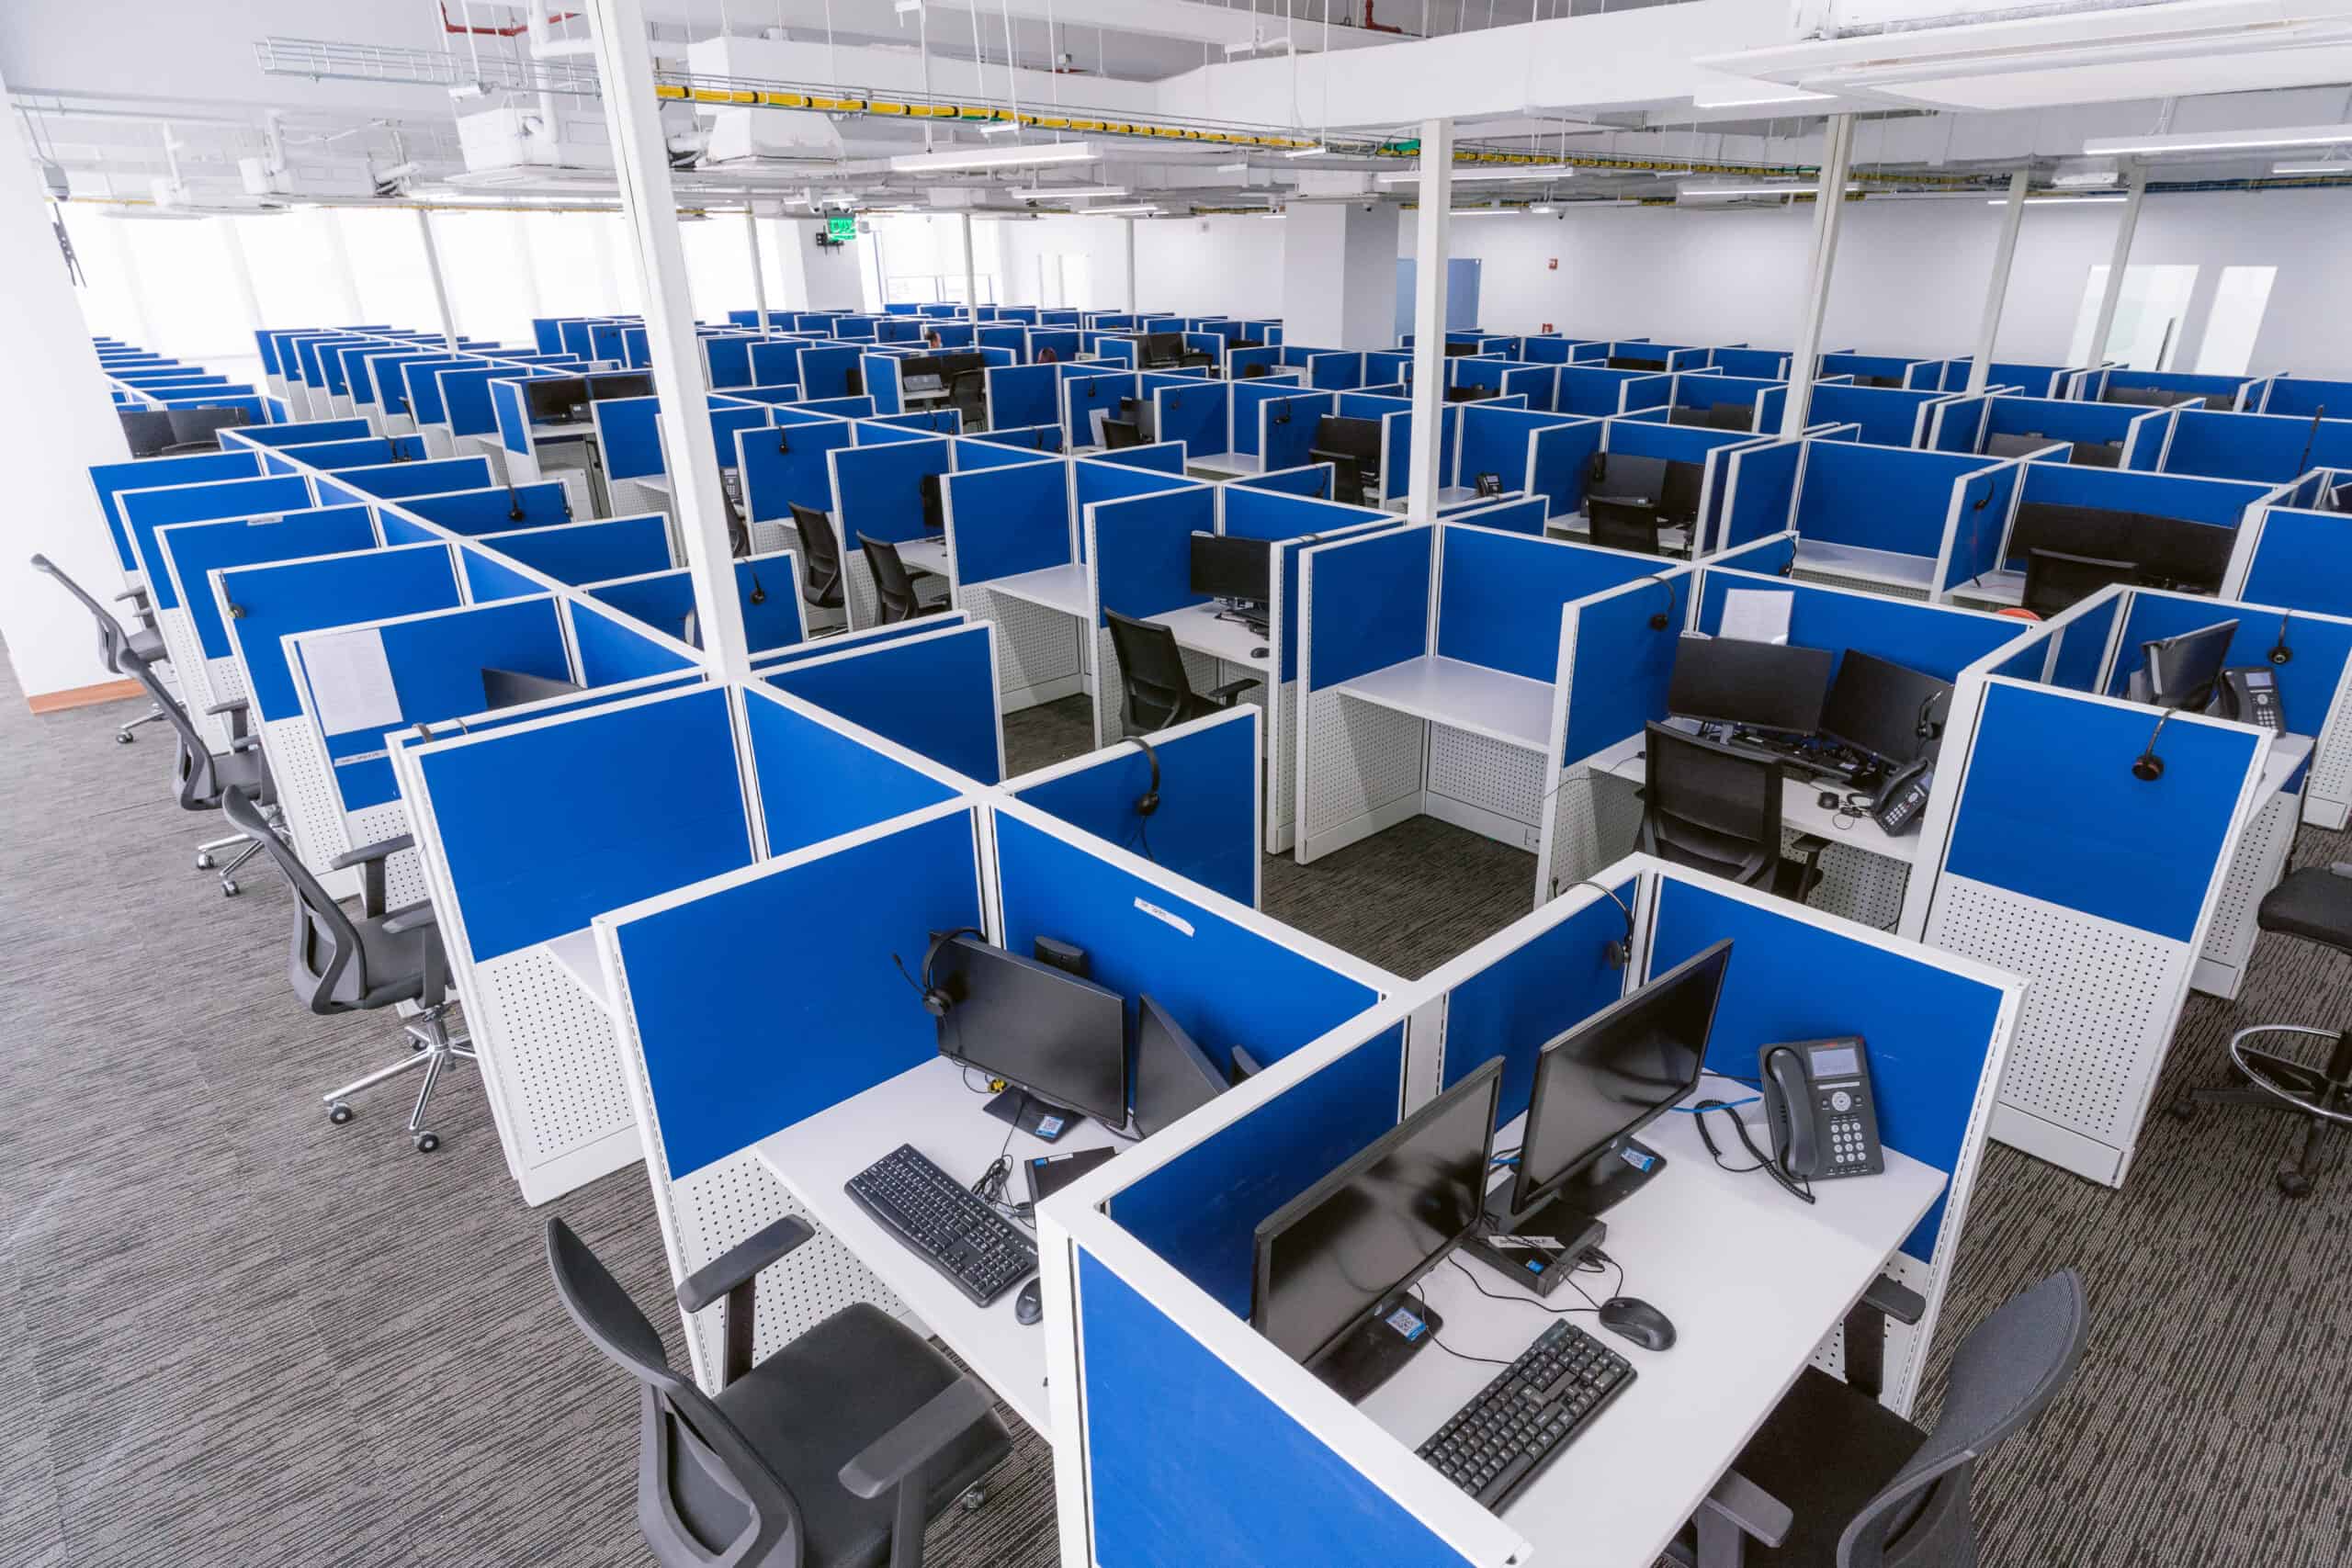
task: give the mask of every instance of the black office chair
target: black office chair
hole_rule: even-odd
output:
[[[980,1506],[979,1482],[1012,1450],[984,1387],[895,1318],[866,1302],[844,1307],[754,1365],[751,1358],[757,1275],[813,1235],[808,1222],[788,1216],[756,1233],[681,1283],[676,1299],[688,1314],[725,1300],[729,1327],[720,1389],[709,1396],[669,1366],[657,1332],[598,1258],[561,1219],[548,1221],[548,1267],[566,1310],[596,1348],[639,1383],[638,1525],[659,1568],[921,1568],[923,1527],[958,1499],[968,1511]]]
[[[1110,450],[1137,447],[1145,444],[1139,423],[1105,417],[1102,422],[1104,447]]]
[[[2141,572],[2141,564],[2134,561],[2099,558],[2034,547],[2028,551],[2028,563],[2021,606],[2047,619],[2111,583],[2133,581]]]
[[[1241,378],[1246,379],[1259,378],[1272,374],[1272,367],[1261,362],[1250,362],[1244,366],[1241,372]]]
[[[2073,444],[2068,461],[2070,465],[2116,468],[2121,466],[2123,453],[2121,442],[2107,443],[2078,441]]]
[[[242,427],[249,423],[245,410],[232,407],[174,409],[167,411],[173,444],[164,450],[168,454],[209,452],[220,449],[218,432],[221,429]]]
[[[2309,1196],[2324,1147],[2337,1129],[2352,1123],[2352,1032],[2287,1024],[2256,1025],[2234,1032],[2227,1047],[2241,1080],[2223,1087],[2185,1089],[2168,1106],[2174,1115],[2188,1121],[2201,1104],[2249,1105],[2292,1113],[2304,1119],[2296,1161],[2276,1168],[2273,1178],[2283,1195],[2298,1200]],[[2286,876],[2260,901],[2256,922],[2260,931],[2277,931],[2352,955],[2352,862],[2306,867]],[[2267,1034],[2296,1035],[2330,1041],[2324,1068],[2272,1052],[2249,1048],[2245,1042]]]
[[[1804,834],[1795,841],[1796,860],[1784,854],[1782,826],[1783,777],[1780,765],[1652,721],[1645,726],[1644,812],[1636,847],[1659,858],[1803,902],[1818,881],[1818,856],[1826,841]]]
[[[1173,630],[1163,625],[1143,621],[1105,610],[1125,694],[1125,724],[1130,731],[1149,733],[1230,708],[1242,693],[1261,683],[1253,677],[1232,681],[1202,694],[1193,692]]]
[[[806,576],[801,590],[804,602],[816,608],[842,609],[842,564],[836,534],[827,513],[796,502],[788,503],[799,544],[801,558],[806,564]]]
[[[956,375],[950,383],[948,389],[950,404],[961,413],[963,433],[969,434],[989,428],[985,370],[971,370]]]
[[[877,540],[860,532],[858,542],[868,564],[877,599],[880,624],[890,625],[937,613],[947,607],[941,602],[924,602],[918,597],[913,576],[905,566],[894,543]]]
[[[146,458],[164,454],[174,442],[171,418],[168,410],[123,407],[117,410],[119,420],[133,458]]]
[[[1656,556],[1664,554],[1659,537],[1662,523],[1657,509],[1635,502],[1602,497],[1588,497],[1586,510],[1591,544]]]
[[[1365,496],[1362,466],[1352,455],[1317,447],[1309,449],[1310,462],[1329,464],[1333,470],[1332,500],[1340,503],[1361,506],[1370,504]]]
[[[111,673],[126,674],[121,657],[127,650],[152,666],[169,662],[169,659],[145,589],[133,588],[113,596],[116,602],[130,601],[141,626],[135,630],[126,628],[90,593],[40,553],[31,555],[30,566],[54,579],[91,614],[98,630],[101,661]],[[163,720],[168,716],[163,702],[156,702],[146,714],[117,727],[117,742],[130,744],[136,739],[130,732],[141,725]]]
[[[2064,1390],[2079,1361],[2088,1335],[2086,1293],[2076,1271],[2065,1269],[2007,1301],[1968,1334],[1954,1352],[1942,1411],[1933,1430],[1924,1433],[1878,1402],[1875,1386],[1865,1390],[1808,1366],[1668,1553],[1669,1561],[1697,1568],[1973,1568],[1979,1561],[1970,1497],[1973,1463],[1992,1448],[2032,1421]]]
[[[397,909],[386,908],[386,863],[392,854],[413,846],[406,834],[352,851],[330,863],[334,870],[360,868],[363,879],[361,914],[356,920],[316,880],[289,845],[274,831],[247,791],[233,787],[224,792],[220,805],[228,819],[273,859],[297,897],[288,976],[312,1012],[326,1015],[416,1003],[419,1010],[401,1021],[411,1048],[400,1059],[322,1097],[331,1122],[343,1125],[354,1118],[348,1097],[419,1066],[424,1074],[407,1128],[413,1146],[420,1153],[435,1152],[440,1139],[424,1124],[425,1111],[444,1068],[451,1059],[474,1060],[465,1031],[448,1031],[448,968],[433,908],[424,901]]]
[[[242,787],[254,798],[275,833],[282,825],[272,778],[258,738],[246,733],[247,701],[239,699],[213,705],[207,714],[229,717],[232,734],[231,750],[224,753],[214,753],[196,728],[184,705],[165,689],[152,665],[125,649],[120,667],[141,684],[174,731],[176,743],[172,766],[175,801],[186,811],[222,810],[228,790]],[[195,863],[198,870],[215,870],[217,854],[234,846],[246,845],[232,861],[217,868],[223,897],[236,897],[241,890],[234,873],[256,852],[241,830],[239,834],[198,844]]]

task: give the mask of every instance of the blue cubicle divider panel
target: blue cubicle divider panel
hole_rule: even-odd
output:
[[[989,369],[986,375],[989,423],[998,428],[1057,423],[1060,416],[1057,399],[1062,378],[1052,365],[1024,365]]]
[[[1308,462],[1317,419],[1336,408],[1336,400],[1331,393],[1302,390],[1293,376],[1234,383],[1232,393],[1235,454],[1260,456],[1263,471],[1295,468]]]
[[[426,455],[422,437],[413,434],[392,437],[363,437],[274,447],[278,457],[322,470],[423,459]]]
[[[1089,454],[1086,461],[1141,469],[1166,475],[1182,477],[1184,473],[1185,455],[1182,445],[1172,441],[1136,447],[1105,450]]]
[[[2241,594],[2246,601],[2337,615],[2352,614],[2352,519],[2338,513],[2273,507],[2267,509]]]
[[[944,438],[922,437],[878,446],[862,446],[831,451],[833,502],[846,548],[854,553],[859,533],[890,544],[921,537],[925,534],[921,482],[924,477],[952,471],[952,444]]]
[[[2068,504],[2141,513],[2233,527],[2242,525],[2247,508],[2263,498],[2269,487],[2246,481],[2053,463],[2026,464],[2022,502]]]
[[[1496,1122],[1498,1129],[1525,1112],[1531,1102],[1536,1060],[1543,1045],[1620,998],[1625,991],[1624,973],[1608,961],[1609,945],[1625,941],[1628,921],[1620,904],[1600,897],[1485,967],[1447,993],[1444,1055],[1440,1089],[1451,1089],[1493,1056],[1503,1058]],[[1630,879],[1609,888],[1626,908],[1633,906],[1639,888]]]
[[[502,421],[503,408],[492,386],[524,374],[514,367],[469,361],[440,368],[424,370],[410,378],[412,408],[418,422],[446,423],[452,435],[498,435],[504,446]],[[522,405],[514,404],[518,417]]]
[[[1657,976],[1723,939],[1734,943],[1705,1064],[1713,1073],[1754,1079],[1762,1045],[1853,1034],[1865,1040],[1881,1136],[1887,1145],[1946,1172],[1954,1169],[1963,1153],[2003,997],[1998,988],[1876,944],[1728,896],[1696,882],[1661,877],[1648,973]],[[1930,1262],[1946,1200],[1940,1197],[1902,1246],[1904,1253]],[[1835,987],[1822,987],[1816,977],[1832,972],[1839,977]]]
[[[943,480],[946,511],[953,525],[958,581],[967,586],[1070,562],[1072,556],[1068,469],[1061,461],[1045,460],[955,472]]]
[[[1386,498],[1403,498],[1411,492],[1412,414],[1406,411],[1384,416],[1380,484],[1381,494]],[[1440,490],[1459,481],[1455,461],[1461,412],[1469,405],[1449,404],[1442,406],[1439,426],[1439,472],[1436,482]]]
[[[1163,382],[1153,394],[1157,409],[1156,434],[1159,442],[1182,442],[1188,459],[1225,455],[1229,446],[1227,434],[1232,406],[1228,385],[1221,380],[1179,386]]]
[[[585,685],[592,687],[695,668],[695,660],[638,632],[616,612],[602,610],[580,599],[566,602]]]
[[[1428,652],[1427,625],[1433,547],[1431,526],[1420,524],[1321,548],[1310,565],[1316,602],[1320,608],[1307,629],[1306,665],[1315,687],[1327,687]]]
[[[1936,558],[1940,552],[1955,481],[1961,475],[1985,467],[1984,458],[1857,443],[1814,443],[1809,447],[1794,526],[1804,538]]]
[[[1566,516],[1582,510],[1591,459],[1600,449],[1606,428],[1599,420],[1570,420],[1539,430],[1532,439],[1533,451],[1532,492],[1544,500],[1551,516]]]
[[[397,510],[423,518],[450,532],[469,536],[483,536],[563,523],[571,517],[565,486],[555,479],[525,484],[456,491],[402,498]]]
[[[851,446],[856,437],[854,426],[845,420],[814,419],[804,422],[780,423],[775,428],[742,431],[734,442],[746,517],[752,523],[788,519],[790,502],[827,512],[834,506],[829,452]]]
[[[2260,411],[2267,413],[2299,415],[2308,419],[2324,409],[2352,410],[2352,382],[2289,376],[2281,376],[2270,380],[2261,393]]]
[[[1967,477],[1961,497],[1959,516],[1952,532],[1949,559],[1939,587],[1949,589],[1963,586],[1999,568],[2006,527],[2018,488],[2025,482],[2028,464],[2012,460]]]
[[[1074,460],[1071,468],[1074,503],[1080,510],[1097,502],[1183,489],[1206,489],[1176,473],[1107,460],[1127,454],[1092,455]]]
[[[361,507],[322,508],[289,513],[275,521],[255,522],[243,519],[175,525],[159,531],[159,548],[165,558],[166,575],[186,590],[185,604],[205,658],[226,658],[233,651],[209,582],[210,570],[372,549],[377,543],[367,508]]]
[[[748,386],[753,381],[750,359],[751,346],[761,340],[749,337],[709,336],[700,340],[708,367],[710,387],[717,389]]]
[[[604,911],[752,863],[725,691],[707,686],[675,696],[601,707],[430,750],[418,759],[452,882],[461,888],[468,944],[477,963],[580,929]],[[516,778],[544,785],[517,792]],[[565,867],[561,878],[547,874],[551,864]]]
[[[548,585],[526,573],[506,558],[469,541],[458,546],[458,559],[471,603],[481,604],[548,592]]]
[[[1057,776],[1014,790],[1017,798],[1244,906],[1256,906],[1260,853],[1256,808],[1261,716],[1255,705],[1245,704],[1180,733],[1154,738],[1160,804],[1148,818],[1138,814],[1135,806],[1152,786],[1153,764],[1134,742],[1121,741]]]
[[[1824,383],[1814,386],[1808,409],[1809,423],[1853,423],[1860,426],[1861,442],[1892,446],[1910,446],[1918,429],[1920,409],[1942,392]]]
[[[1030,329],[1027,335],[1026,360],[1032,365],[1071,361],[1081,350],[1080,333],[1073,328],[1041,325]]]
[[[1436,653],[1547,683],[1556,676],[1563,604],[1654,574],[1660,565],[1656,558],[1449,524],[1442,535]],[[1324,589],[1318,559],[1318,602]]]
[[[1537,433],[1565,422],[1566,416],[1464,404],[1460,418],[1458,471],[1470,483],[1478,474],[1495,473],[1507,491],[1527,487],[1532,455],[1532,444]]]
[[[599,443],[604,468],[609,479],[629,479],[664,473],[665,464],[659,427],[659,399],[647,396],[624,399],[599,399],[590,406]]]
[[[166,489],[117,491],[116,499],[136,561],[145,574],[152,602],[158,611],[178,608],[178,601],[157,554],[154,530],[172,524],[278,514],[313,509],[311,480],[301,476],[287,475],[174,485]]]
[[[2086,610],[2052,633],[2059,649],[2045,683],[2080,692],[2095,691],[2105,659],[2107,645],[2123,604],[2122,595],[2115,594]],[[2038,679],[2034,672],[2019,672],[2019,679]]]
[[[1376,1562],[1383,1568],[1463,1568],[1466,1560],[1268,1395],[1181,1328],[1089,1251],[1077,1258],[1084,1382],[1084,1433],[1092,1540],[1117,1547],[1099,1555],[1121,1568],[1180,1568],[1234,1560],[1235,1542],[1246,1543],[1247,1561],[1322,1568]],[[1182,1487],[1155,1483],[1171,1452],[1187,1456]]]
[[[572,586],[666,570],[673,565],[667,523],[661,514],[649,513],[629,517],[518,529],[502,534],[486,547],[500,555]]]
[[[1205,601],[1209,597],[1191,588],[1191,544],[1193,532],[1213,533],[1216,527],[1216,491],[1203,485],[1185,489],[1096,502],[1090,514],[1098,593],[1098,625],[1108,626],[1102,614],[1113,609],[1137,620]]]
[[[365,438],[372,434],[365,418],[312,421],[272,425],[238,427],[233,433],[237,445],[252,445],[277,449]],[[170,461],[174,459],[150,459],[146,461]]]
[[[753,664],[752,674],[756,678],[787,664],[811,658],[825,657],[874,644],[927,635],[972,622],[964,611],[948,609],[908,621],[851,632],[836,633],[761,656]]]
[[[1071,367],[1064,377],[1061,397],[1067,446],[1072,448],[1099,446],[1095,424],[1096,414],[1116,418],[1121,399],[1139,397],[1137,378],[1130,372],[1086,369]]]
[[[452,607],[460,602],[450,547],[435,545],[374,550],[239,569],[222,573],[224,595],[240,612],[236,638],[245,656],[256,716],[265,721],[293,717],[300,713],[288,668],[280,652],[280,638],[288,634]]]
[[[389,545],[442,542],[447,539],[447,533],[390,507],[381,509],[378,525],[382,543]]]
[[[859,423],[858,445],[865,446],[919,440],[928,435],[956,435],[961,433],[961,412],[951,407],[935,407],[910,412],[878,415]]]
[[[1793,569],[1797,541],[1793,534],[1780,532],[1731,547],[1706,558],[1704,564],[1708,569],[1737,570],[1768,576],[1787,576]]]
[[[2352,461],[2352,419],[2286,418],[2271,414],[2243,414],[2191,410],[2174,417],[2170,441],[2164,454],[2164,469],[2171,473],[2278,483],[2292,480],[2313,467],[2335,467]]]
[[[1996,682],[1986,686],[1945,866],[1952,874],[2177,941],[2189,940],[2233,818],[2257,738],[2251,730],[2198,722],[2170,722],[2159,740],[2165,770],[2154,782],[2137,778],[2131,763],[2148,748],[2154,709],[2099,703],[2056,690]],[[2068,802],[2064,814],[2047,809],[2053,797]]]
[[[802,632],[793,558],[787,550],[733,562],[738,598],[749,647],[755,655],[799,643]],[[624,581],[594,585],[587,590],[594,598],[666,635],[683,637],[685,617],[695,609],[694,586],[689,570],[678,567]],[[784,585],[777,591],[769,591],[761,572],[763,567]]]
[[[527,456],[533,451],[529,414],[520,389],[528,373],[520,371],[503,375],[494,373],[484,378],[490,397],[495,429],[504,451]],[[452,383],[461,378],[454,374],[443,380],[445,399],[455,396]]]
[[[2322,734],[2348,659],[2352,659],[2352,622],[2314,613],[2281,615],[2280,612],[2199,596],[2143,591],[2133,592],[2108,695],[2122,695],[2130,672],[2141,665],[2143,644],[2226,621],[2237,624],[2226,660],[2228,667],[2256,667],[2273,674],[2290,732]],[[2272,666],[2270,653],[2283,644],[2291,653],[2289,663]]]
[[[755,687],[746,691],[745,710],[770,857],[775,857],[950,799],[955,792],[948,785],[865,744],[834,726],[795,710],[785,702]]]
[[[864,419],[873,417],[877,412],[874,398],[865,395],[828,398],[804,398],[799,403],[789,405],[796,412],[805,415],[827,415],[846,419]],[[779,415],[776,423],[785,423]]]
[[[1667,696],[1691,585],[1690,574],[1678,572],[1583,601],[1578,605],[1561,761],[1576,762],[1641,732],[1644,724],[1668,716]],[[1668,617],[1665,627],[1652,627],[1650,619],[1662,612]]]
[[[982,925],[972,813],[952,810],[876,838],[791,863],[770,863],[683,903],[616,922],[616,931],[664,1155],[673,1181],[937,1055],[935,1023],[906,988],[899,964],[919,964],[932,931]],[[738,950],[752,932],[791,932],[791,940],[762,942],[755,973],[714,985],[710,955]]]
[[[340,487],[355,499],[390,499],[447,491],[485,489],[497,483],[486,457],[476,456],[337,471],[331,477],[319,479],[323,501],[327,486]]]
[[[875,643],[831,658],[818,656],[785,663],[769,671],[764,678],[773,685],[982,784],[997,784],[1002,775],[991,626],[975,623],[933,634]]]
[[[1062,433],[1058,424],[1047,424],[991,430],[959,439],[955,452],[957,471],[1034,463],[1060,454]]]
[[[1719,570],[1711,565],[1705,575],[1697,629],[1713,636],[1720,626],[1728,591],[1783,592],[1791,599],[1789,641],[1794,646],[1830,649],[1840,662],[1847,649],[1857,649],[1947,682],[1996,649],[2032,634],[2030,625],[1995,614],[1891,598],[1883,595]]]

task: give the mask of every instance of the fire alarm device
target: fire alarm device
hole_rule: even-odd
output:
[[[1558,265],[1558,257],[1547,258],[1547,270],[1557,270]]]

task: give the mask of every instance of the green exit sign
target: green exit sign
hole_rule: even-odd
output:
[[[827,238],[830,243],[843,244],[853,242],[856,236],[856,220],[854,216],[846,215],[830,216],[827,220]]]

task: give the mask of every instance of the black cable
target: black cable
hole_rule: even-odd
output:
[[[1597,1306],[1573,1307],[1553,1307],[1532,1297],[1503,1294],[1489,1290],[1455,1257],[1447,1260],[1465,1276],[1474,1290],[1483,1296],[1503,1303],[1525,1304],[1554,1316],[1563,1316],[1577,1313],[1598,1312]],[[1588,1295],[1585,1299],[1589,1302],[1592,1299]]]

